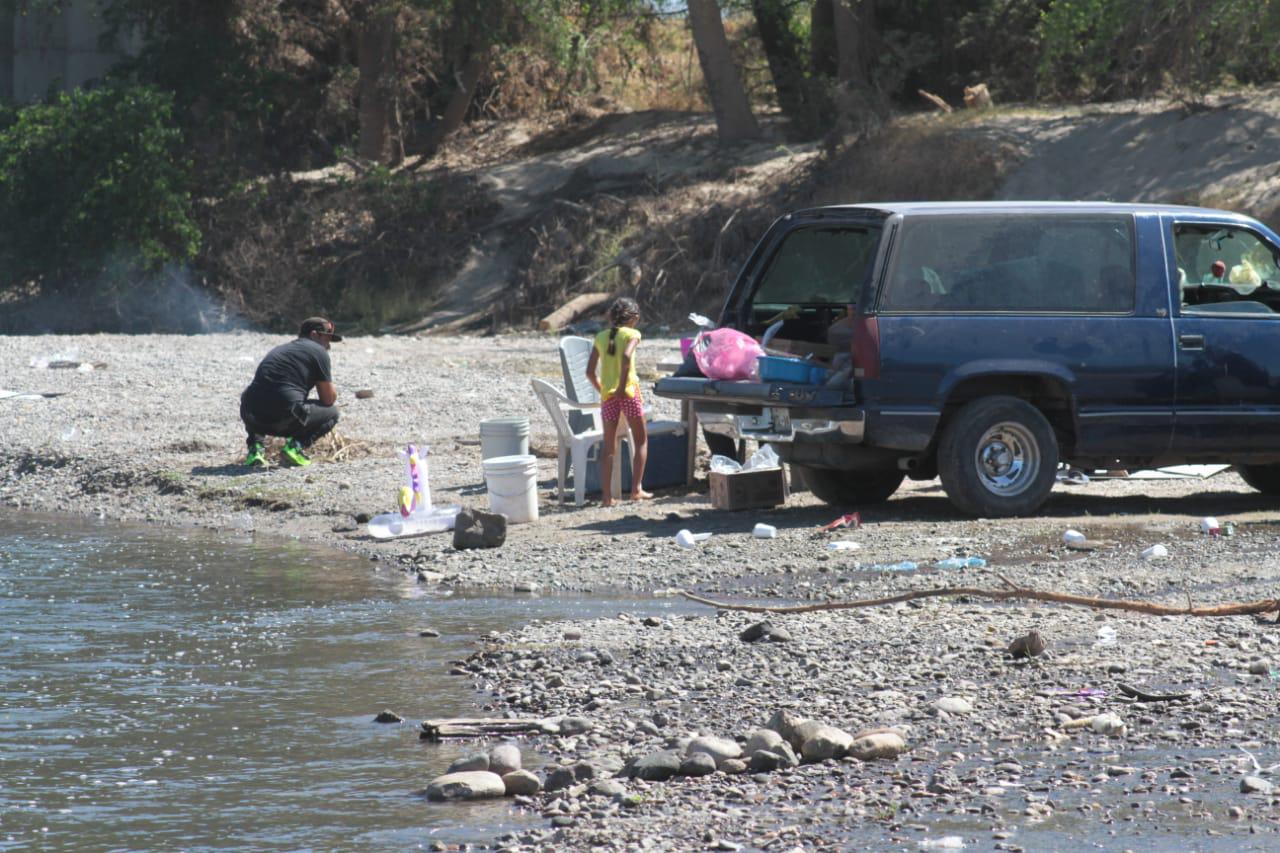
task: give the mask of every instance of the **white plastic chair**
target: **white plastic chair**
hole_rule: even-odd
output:
[[[602,445],[604,434],[600,418],[599,403],[582,403],[573,401],[558,389],[543,379],[531,379],[533,391],[550,415],[558,435],[557,484],[559,500],[563,504],[565,496],[565,482],[571,464],[573,472],[575,491],[575,506],[582,506],[585,502],[588,463],[599,457],[591,453]],[[616,497],[621,493],[621,464],[630,465],[629,450],[625,453],[618,452],[615,457],[610,486],[612,494]],[[584,413],[590,420],[589,428],[576,432],[570,427],[569,413]]]
[[[587,377],[587,366],[595,342],[587,337],[567,336],[559,340],[558,346],[566,395],[571,401],[581,404],[600,404],[600,396]],[[589,428],[587,415],[577,410],[568,414],[569,423],[573,429],[579,431]]]

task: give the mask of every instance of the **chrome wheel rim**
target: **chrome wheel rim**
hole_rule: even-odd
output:
[[[1014,422],[1005,422],[994,425],[985,432],[978,443],[975,454],[975,463],[978,476],[984,488],[993,494],[1004,497],[1016,496],[1029,488],[1040,470],[1041,456],[1037,441],[1031,432],[1024,425]]]

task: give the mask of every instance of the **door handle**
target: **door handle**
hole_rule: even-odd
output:
[[[1183,334],[1178,337],[1180,348],[1188,350],[1204,350],[1204,336],[1200,334]]]

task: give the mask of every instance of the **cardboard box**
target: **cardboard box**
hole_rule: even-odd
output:
[[[778,468],[739,472],[730,474],[711,472],[709,478],[711,503],[716,509],[731,510],[774,507],[785,503],[789,495],[787,480],[783,467]]]

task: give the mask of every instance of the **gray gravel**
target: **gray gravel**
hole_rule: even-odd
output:
[[[676,619],[619,618],[522,626],[486,642],[458,671],[488,691],[487,712],[586,718],[579,732],[524,744],[566,765],[590,762],[594,779],[518,801],[548,817],[545,827],[496,841],[511,849],[770,849],[910,848],[954,835],[979,848],[1261,849],[1273,846],[1280,801],[1267,768],[1278,761],[1275,675],[1280,677],[1280,628],[1248,618],[1199,619],[1085,611],[1049,605],[936,599],[893,607],[768,617],[791,641],[747,643],[739,636],[761,616],[715,609]],[[784,509],[729,514],[711,510],[703,486],[663,493],[650,504],[560,509],[550,498],[555,460],[539,459],[542,520],[510,528],[504,548],[455,553],[446,535],[378,543],[366,537],[354,517],[391,510],[403,472],[394,449],[410,439],[431,445],[431,483],[437,499],[484,508],[477,425],[482,417],[529,413],[535,447],[555,449],[552,426],[529,392],[529,377],[560,378],[553,338],[528,335],[444,339],[362,338],[333,347],[345,437],[371,443],[372,455],[335,464],[245,474],[234,464],[244,450],[235,399],[274,336],[233,334],[195,337],[0,337],[0,389],[67,393],[42,401],[0,400],[0,506],[297,537],[369,555],[418,574],[424,584],[508,589],[661,591],[687,587],[709,595],[811,601],[871,597],[947,583],[995,587],[1001,580],[1083,594],[1203,604],[1280,597],[1280,512],[1229,472],[1203,481],[1101,481],[1059,489],[1038,518],[995,521],[957,517],[936,482],[911,484],[885,506],[865,510],[862,529],[832,534],[815,532],[838,513],[799,492]],[[713,774],[654,782],[614,776],[625,763],[671,749],[681,755],[696,734],[745,742],[781,708],[848,732],[889,725],[904,733],[911,751],[896,760],[863,763],[849,757],[742,774],[752,756],[725,760]],[[870,565],[973,555],[988,558],[987,569],[868,572]],[[1009,661],[1003,649],[1033,628],[1045,637],[1048,652],[1031,660]],[[32,361],[57,355],[106,364],[93,372],[33,368]],[[1210,540],[1199,532],[1199,518],[1208,514],[1237,523],[1235,537]],[[1191,693],[1185,700],[1132,704],[1120,694],[1120,683],[1153,693]],[[1071,526],[1102,545],[1092,552],[1066,550],[1060,536]],[[716,534],[694,551],[680,550],[672,540],[680,528]],[[676,347],[675,340],[647,340],[640,353],[642,369]],[[1138,554],[1154,542],[1166,544],[1170,557],[1147,563]],[[751,539],[757,520],[777,526],[777,540]],[[858,550],[829,551],[830,539],[854,539]],[[652,398],[661,416],[675,417],[675,405]]]

